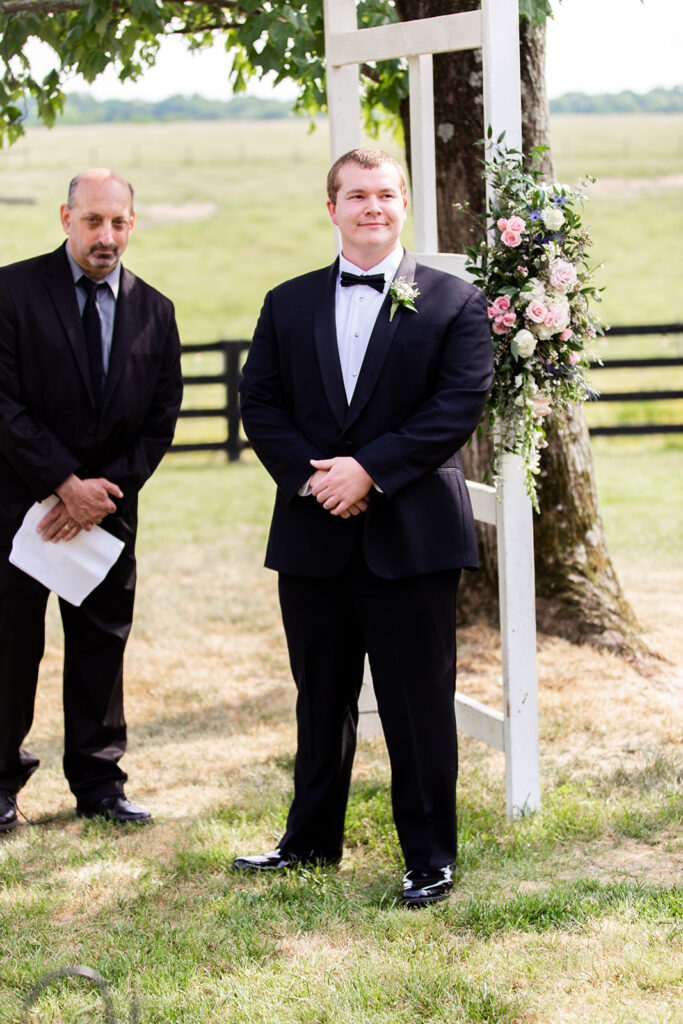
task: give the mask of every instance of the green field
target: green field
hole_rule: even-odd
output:
[[[294,699],[272,575],[261,568],[273,487],[251,453],[229,467],[221,455],[170,455],[142,493],[136,621],[126,663],[130,796],[154,810],[155,824],[138,831],[78,820],[61,771],[61,639],[55,602],[48,608],[48,641],[30,747],[44,763],[21,795],[20,808],[31,822],[0,839],[0,1023],[19,1024],[24,997],[46,972],[69,964],[89,964],[111,984],[116,1021],[133,1021],[132,996],[138,997],[138,1024],[678,1024],[683,993],[683,939],[680,666],[683,661],[682,439],[671,437],[596,439],[594,451],[602,514],[616,569],[656,658],[639,663],[542,635],[538,646],[542,811],[513,825],[506,821],[502,754],[462,736],[458,798],[460,851],[455,893],[449,903],[410,915],[397,904],[402,864],[391,819],[388,764],[381,740],[360,744],[354,771],[344,863],[334,872],[297,871],[285,879],[245,879],[229,870],[235,855],[269,849],[281,833],[291,793]],[[139,221],[125,263],[174,298],[184,342],[249,337],[264,293],[274,282],[329,260],[332,244],[322,190],[328,159],[325,125],[310,135],[305,123],[104,126],[37,130],[0,157],[0,195],[34,202],[0,206],[5,261],[31,256],[60,242],[58,211],[71,173],[89,164],[113,164],[137,186]],[[680,269],[683,187],[671,184],[683,161],[683,117],[555,118],[557,177],[594,173],[609,184],[589,205],[598,259],[606,263],[605,319],[614,323],[683,321]],[[500,705],[501,653],[495,629],[475,625],[459,631],[459,688],[476,699]],[[27,1024],[83,1024],[104,1019],[97,995],[83,983],[62,981],[50,987],[26,1018]],[[628,410],[629,414],[682,417],[678,407]],[[655,351],[680,352],[680,337],[649,342]],[[210,428],[185,420],[178,434],[183,441]],[[188,357],[187,371],[209,371],[210,357]],[[614,351],[644,350],[646,343],[622,341]],[[590,416],[623,415],[614,407],[595,407]],[[658,374],[653,386],[674,387],[672,374]],[[215,400],[208,388],[193,404]]]
[[[250,337],[264,294],[274,283],[328,261],[332,254],[332,236],[325,206],[324,181],[328,163],[328,133],[323,121],[311,133],[307,121],[276,121],[82,126],[32,130],[14,148],[0,152],[0,197],[32,200],[28,205],[0,204],[4,257],[7,262],[47,249],[62,238],[57,212],[73,171],[96,163],[114,166],[132,181],[137,191],[138,225],[125,262],[175,300],[184,343]],[[552,120],[556,171],[559,180],[592,174],[600,178],[585,213],[595,238],[594,263],[604,263],[597,280],[606,287],[601,313],[607,325],[683,322],[683,291],[680,287],[680,268],[683,264],[683,116],[562,116]],[[589,422],[647,421],[653,414],[664,422],[682,422],[681,402],[644,409],[613,405],[589,410]],[[683,369],[613,378],[601,373],[595,381],[600,390],[683,388]],[[602,350],[604,355],[682,354],[683,342],[677,336],[615,341]],[[184,422],[179,431],[179,441],[220,436],[221,425]],[[212,405],[221,396],[187,391],[187,405]],[[209,373],[217,364],[208,357],[196,357],[186,368]],[[405,242],[412,242],[409,224]]]

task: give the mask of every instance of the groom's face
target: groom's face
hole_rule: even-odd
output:
[[[354,162],[348,162],[340,168],[338,176],[339,186],[335,202],[328,201],[327,205],[332,221],[340,229],[343,255],[362,269],[368,269],[380,262],[396,247],[405,221],[407,200],[403,195],[398,171],[393,164],[386,163],[374,168],[365,168]]]

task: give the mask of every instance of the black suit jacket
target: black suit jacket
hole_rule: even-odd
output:
[[[0,269],[0,544],[8,544],[32,502],[44,499],[73,472],[82,478],[102,476],[118,484],[124,493],[115,515],[104,520],[103,525],[112,529],[112,520],[122,516],[135,523],[137,493],[154,470],[172,440],[182,394],[179,340],[171,301],[122,267],[109,368],[101,406],[97,413],[92,393],[87,351],[74,285],[63,245],[54,252]]]
[[[266,566],[292,575],[331,576],[346,566],[360,531],[366,563],[375,574],[389,579],[457,568],[478,567],[476,532],[459,453],[481,419],[492,377],[492,350],[485,299],[478,289],[452,276],[420,265],[406,253],[396,275],[418,285],[417,314],[400,307],[390,323],[390,296],[386,295],[372,334],[351,403],[347,405],[338,353],[335,322],[335,291],[338,263],[282,284],[266,295],[240,385],[244,426],[255,450],[278,486],[266,557]],[[309,459],[354,455],[383,492],[372,491],[367,513],[347,519],[330,515],[312,496],[301,498],[296,493],[312,473]]]

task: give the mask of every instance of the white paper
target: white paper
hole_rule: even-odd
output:
[[[9,560],[14,565],[72,604],[78,606],[85,598],[105,577],[120,555],[124,543],[96,525],[89,531],[83,530],[71,540],[54,543],[43,539],[42,534],[37,531],[38,523],[59,499],[53,495],[43,501],[35,503],[28,511],[14,538]]]

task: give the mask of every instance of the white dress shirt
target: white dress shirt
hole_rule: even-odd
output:
[[[399,243],[393,251],[378,264],[368,270],[362,270],[343,256],[339,256],[339,273],[336,284],[335,305],[335,315],[338,351],[347,401],[350,404],[370,338],[381,306],[403,258],[403,246]],[[385,286],[381,293],[371,286],[359,285],[341,287],[341,271],[347,271],[356,275],[385,273]],[[310,478],[302,485],[298,493],[303,497],[311,495]]]
[[[96,303],[100,317],[102,336],[102,354],[104,375],[108,370],[113,338],[114,322],[120,281],[121,265],[119,261],[110,273],[95,283],[101,286],[96,293]],[[67,246],[66,253],[76,288],[76,294],[81,317],[88,297],[83,287],[78,287],[77,283],[82,276],[88,276],[73,258]]]
[[[347,400],[350,405],[370,338],[378,313],[403,257],[403,246],[399,243],[393,251],[381,262],[368,270],[361,270],[342,255],[340,257],[339,275],[336,286],[335,309],[338,350]],[[379,292],[370,286],[358,285],[341,287],[341,271],[347,271],[357,275],[384,273],[385,277],[384,292]]]

